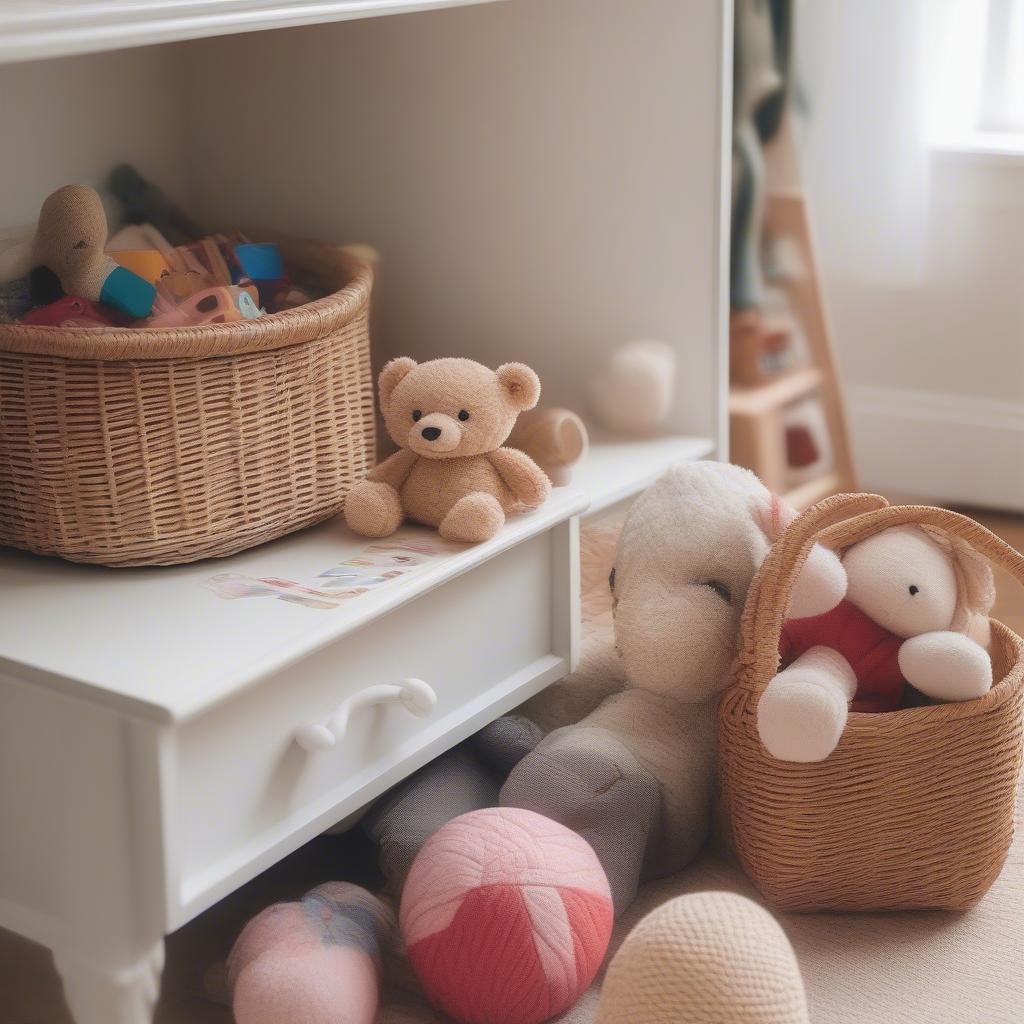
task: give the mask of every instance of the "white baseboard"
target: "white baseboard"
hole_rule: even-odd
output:
[[[1024,511],[1024,403],[891,388],[853,387],[848,393],[851,434],[861,486],[869,490],[923,498],[931,501]]]

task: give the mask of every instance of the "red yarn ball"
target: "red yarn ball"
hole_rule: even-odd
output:
[[[540,814],[516,808],[494,808],[465,814],[442,827],[421,849],[406,880],[400,910],[400,926],[412,964],[431,1003],[463,1024],[540,1024],[572,1005],[591,983],[607,951],[613,923],[613,907],[607,878],[593,850],[579,835]]]

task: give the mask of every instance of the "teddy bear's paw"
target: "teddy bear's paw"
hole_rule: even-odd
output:
[[[484,492],[473,492],[459,499],[452,507],[441,522],[438,532],[442,538],[456,542],[477,543],[491,539],[505,523],[505,514],[498,500],[493,496]]]
[[[904,641],[899,652],[899,665],[904,676],[919,691],[931,698],[944,701],[960,701],[976,699],[985,695],[992,688],[993,676],[991,660],[987,652],[977,643],[961,633],[949,631],[933,631]]]
[[[363,481],[350,492],[345,500],[344,515],[347,524],[355,532],[365,537],[382,538],[392,535],[403,522],[404,515],[399,494],[389,483],[375,481]]]
[[[846,724],[848,713],[848,699],[839,687],[820,685],[818,681],[788,670],[774,678],[761,696],[757,713],[757,727],[762,743],[772,757],[782,761],[806,763],[822,761],[830,755],[838,743]]]

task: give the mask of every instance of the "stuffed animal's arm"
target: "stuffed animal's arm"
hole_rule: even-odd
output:
[[[898,657],[900,669],[907,681],[926,696],[943,701],[962,701],[981,697],[991,689],[993,678],[992,664],[988,653],[978,643],[961,633],[950,631],[933,631],[905,640],[900,648]]]
[[[371,469],[366,478],[368,481],[388,483],[397,490],[404,484],[419,456],[407,449],[401,449]]]
[[[792,588],[786,618],[803,618],[821,615],[835,608],[846,596],[848,584],[846,571],[839,557],[831,550],[815,543]]]
[[[854,697],[857,686],[856,674],[846,658],[835,649],[825,646],[815,646],[804,652],[790,665],[771,679],[761,696],[757,709],[757,728],[762,743],[769,753],[778,760],[805,763],[822,761],[830,755],[839,741],[847,721],[849,701]]]
[[[488,453],[487,457],[515,498],[524,505],[532,508],[541,505],[549,495],[551,488],[550,480],[529,456],[519,450],[502,447]]]

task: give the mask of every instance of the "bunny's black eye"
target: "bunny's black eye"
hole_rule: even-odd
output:
[[[919,593],[919,587],[916,585],[910,585],[908,589],[910,594],[913,596]]]
[[[415,422],[420,420],[422,416],[422,412],[417,409],[412,412],[412,420]]]
[[[470,417],[469,412],[463,409],[459,411],[458,415],[458,419],[463,422],[467,421]]]
[[[707,587],[726,603],[731,605],[732,601],[732,595],[729,589],[722,582],[715,580],[704,581],[703,586]]]

